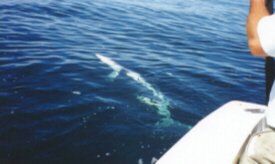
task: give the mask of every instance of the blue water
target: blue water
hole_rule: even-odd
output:
[[[60,1],[48,0],[1,0],[0,5],[0,163],[48,163],[115,164],[150,163],[161,156],[199,120],[223,104],[231,100],[240,100],[264,103],[264,83],[263,60],[249,55],[245,32],[245,21],[248,8],[247,2],[226,0],[170,0],[110,0],[106,1],[96,0],[64,0]],[[97,58],[97,52],[122,66],[124,70],[115,78],[111,67]],[[142,83],[126,74],[129,70],[138,74],[147,84]]]

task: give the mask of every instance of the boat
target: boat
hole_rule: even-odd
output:
[[[157,164],[234,164],[238,162],[245,149],[250,137],[254,134],[264,129],[266,124],[265,113],[268,106],[240,101],[231,101],[222,106],[207,116],[199,122],[169,150],[157,161]]]

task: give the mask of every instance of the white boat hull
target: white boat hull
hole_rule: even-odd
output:
[[[246,142],[249,136],[264,117],[264,112],[267,107],[265,106],[251,103],[236,101],[231,101],[218,109],[206,117],[202,120],[189,132],[182,138],[165,154],[158,160],[157,164],[231,164],[236,163],[242,150],[243,146]]]

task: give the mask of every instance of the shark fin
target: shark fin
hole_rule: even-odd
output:
[[[115,71],[111,72],[108,76],[111,80],[113,80],[117,78],[118,75],[119,77],[120,71]]]

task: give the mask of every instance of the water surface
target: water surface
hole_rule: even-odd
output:
[[[245,33],[245,21],[248,8],[246,2],[240,1],[218,0],[214,1],[192,0],[179,1],[149,0],[130,1],[122,0],[94,1],[82,0],[75,1],[69,0],[58,1],[50,0],[37,1],[29,0],[1,0],[0,5],[0,152],[1,163],[91,163],[96,164],[109,163],[149,163],[157,159],[192,127],[195,123],[221,105],[231,100],[242,100],[260,103],[264,103],[264,89],[263,60],[249,55]],[[101,54],[120,66],[123,69],[116,74],[111,66],[101,61],[95,54]],[[129,71],[134,73],[139,77],[128,75]]]

